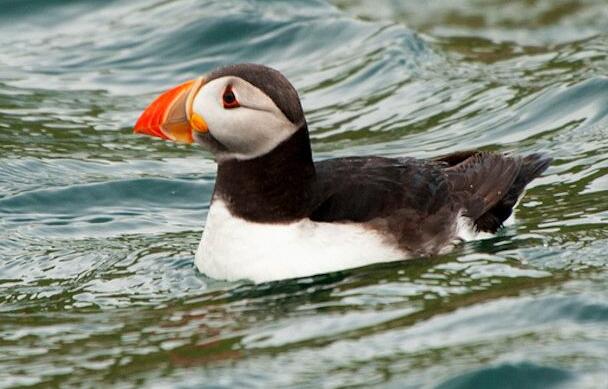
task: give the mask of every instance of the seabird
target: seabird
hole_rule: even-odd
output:
[[[459,152],[431,159],[404,157],[359,156],[313,161],[307,124],[297,92],[288,80],[277,70],[258,64],[238,64],[218,69],[205,76],[184,83],[160,95],[141,115],[133,131],[171,140],[199,144],[214,154],[218,165],[216,182],[203,234],[194,261],[200,271],[213,278],[229,280],[245,279],[260,282],[308,276],[381,262],[436,255],[449,251],[454,242],[481,233],[495,233],[510,215],[528,183],[543,173],[552,159],[542,154],[520,156],[474,150]]]

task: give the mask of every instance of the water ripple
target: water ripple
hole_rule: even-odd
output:
[[[270,387],[296,386],[479,387],[511,383],[523,386],[601,387],[608,379],[607,307],[608,187],[608,41],[603,0],[583,1],[442,2],[282,1],[220,1],[166,0],[119,2],[27,0],[2,2],[0,17],[0,223],[0,387],[27,386]],[[196,148],[133,135],[130,128],[140,112],[158,92],[222,64],[247,61],[269,64],[284,72],[300,91],[317,158],[372,154],[428,157],[465,148],[519,152],[547,152],[556,159],[544,177],[533,182],[516,214],[516,221],[493,239],[466,243],[447,256],[378,265],[301,279],[257,285],[216,281],[199,274],[192,264],[213,187],[216,166],[208,154]]]

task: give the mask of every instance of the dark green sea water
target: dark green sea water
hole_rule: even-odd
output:
[[[600,0],[333,1],[100,1],[0,0],[0,387],[257,387],[524,388],[608,388],[608,2]],[[516,222],[494,239],[468,243],[443,257],[379,265],[299,280],[260,285],[220,282],[203,277],[193,267],[193,257],[204,223],[215,174],[214,161],[201,149],[133,135],[130,129],[138,115],[158,92],[220,65],[245,61],[268,64],[284,72],[301,92],[317,158],[368,154],[427,157],[476,146],[487,150],[548,153],[556,159],[544,177],[534,182],[518,211]]]

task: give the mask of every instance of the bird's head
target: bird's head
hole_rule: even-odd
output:
[[[265,66],[252,64],[239,64],[218,69],[209,74],[184,83],[165,92],[155,99],[141,115],[134,128],[134,132],[155,136],[165,139],[189,143],[196,142],[211,151],[218,160],[235,159],[250,159],[264,155],[289,138],[305,124],[304,114],[296,90],[280,72]]]

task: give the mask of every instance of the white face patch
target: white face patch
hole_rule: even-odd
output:
[[[266,154],[297,131],[297,126],[290,122],[270,98],[262,91],[248,82],[238,77],[226,76],[211,81],[203,86],[198,92],[193,101],[192,112],[201,116],[207,124],[210,134],[228,150],[216,153],[218,160],[235,158],[240,159],[250,159]],[[231,88],[240,106],[235,108],[224,108],[223,95],[227,87]]]

